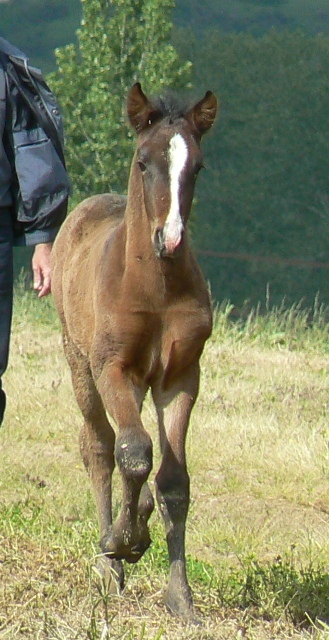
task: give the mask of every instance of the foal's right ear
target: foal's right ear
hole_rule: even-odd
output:
[[[128,94],[127,103],[127,111],[130,122],[138,134],[156,121],[160,115],[159,111],[156,108],[149,100],[142,91],[140,83],[137,83],[133,85]]]

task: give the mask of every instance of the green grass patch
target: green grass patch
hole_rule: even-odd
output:
[[[306,566],[298,566],[292,550],[284,559],[280,557],[271,563],[265,563],[254,557],[238,560],[234,567],[223,566],[217,567],[188,555],[187,560],[187,569],[192,588],[196,595],[225,609],[241,609],[266,620],[289,619],[294,625],[327,624],[329,620],[329,575],[322,566],[315,566],[311,562]],[[76,522],[57,521],[47,515],[46,509],[32,501],[24,500],[0,509],[0,535],[3,540],[14,539],[24,546],[24,540],[58,553],[59,560],[85,558],[85,572],[93,579],[92,563],[98,552],[98,530],[95,520],[85,517]],[[167,550],[161,525],[156,522],[152,528],[153,543],[139,564],[133,565],[125,565],[126,580],[145,580],[145,576],[152,575],[154,579],[162,582],[167,580],[168,564]],[[97,637],[96,611],[101,607],[108,610],[106,618],[110,626],[109,603],[110,599],[102,582],[97,580],[97,592],[93,597],[88,639],[92,640]],[[147,638],[145,628],[136,636],[131,628],[125,637],[132,640]],[[161,638],[162,629],[154,635],[154,640]]]
[[[25,270],[22,269],[15,283],[14,292],[14,330],[18,330],[23,328],[28,325],[33,325],[60,330],[60,324],[57,312],[53,301],[52,296],[47,296],[41,299],[38,299],[37,293],[32,290],[29,283],[30,279]]]
[[[82,419],[73,396],[70,376],[61,345],[59,323],[51,296],[40,301],[21,279],[16,286],[11,358],[4,382],[8,398],[6,418],[1,433],[0,571],[0,637],[69,640],[84,638],[88,640],[158,640],[238,640],[241,628],[248,640],[299,638],[318,640],[328,637],[329,610],[328,517],[328,425],[329,405],[328,310],[315,303],[311,310],[298,306],[248,310],[237,318],[231,304],[224,304],[215,310],[215,327],[203,356],[200,395],[192,416],[187,442],[187,455],[191,481],[191,506],[187,527],[187,570],[197,613],[204,625],[195,629],[169,616],[162,603],[168,579],[169,564],[163,524],[157,511],[151,519],[152,546],[137,565],[125,565],[126,587],[121,600],[107,593],[93,569],[99,550],[99,532],[91,486],[80,459],[78,437]],[[154,468],[151,485],[160,462],[154,411],[147,397],[142,419],[154,442]],[[114,517],[118,513],[121,497],[121,484],[118,472],[114,474]]]
[[[291,559],[277,559],[272,563],[262,563],[256,558],[251,558],[244,563],[240,570],[232,572],[218,583],[219,595],[221,601],[224,606],[233,606],[252,611],[259,616],[269,620],[283,617],[288,618],[295,624],[308,626],[310,622],[315,623],[320,620],[324,623],[329,622],[329,574],[321,567],[316,567],[311,564],[305,567],[297,567]]]
[[[225,302],[215,308],[214,317],[214,330],[212,340],[217,343],[229,339],[234,343],[255,344],[268,348],[283,348],[291,350],[321,351],[323,353],[329,353],[329,310],[325,305],[319,304],[317,297],[312,308],[305,308],[302,301],[287,308],[283,300],[282,305],[270,307],[268,303],[264,311],[260,305],[250,310],[246,307],[240,311],[239,317],[235,317],[235,308],[231,303]]]

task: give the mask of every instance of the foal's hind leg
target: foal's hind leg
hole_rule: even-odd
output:
[[[165,525],[170,567],[169,583],[165,598],[166,605],[171,613],[190,619],[194,618],[192,597],[186,574],[185,545],[185,530],[190,498],[189,488],[190,484],[187,470],[185,448],[185,441],[191,412],[198,392],[199,380],[199,366],[195,365],[184,372],[184,376],[164,392],[160,389],[153,389],[153,396],[159,419],[161,447],[163,456],[161,465],[156,477],[156,493],[159,506]]]
[[[114,454],[115,434],[107,418],[102,401],[93,381],[87,358],[82,355],[76,348],[73,343],[64,336],[64,350],[71,369],[73,387],[79,407],[84,417],[84,422],[80,435],[80,451],[85,467],[91,478],[96,502],[101,540],[112,525],[112,477],[114,466]],[[99,558],[99,567],[107,580],[112,582],[114,587],[116,582],[119,587],[123,589],[124,579],[122,562],[105,558]]]

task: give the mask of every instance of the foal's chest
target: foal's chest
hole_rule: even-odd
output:
[[[163,328],[161,343],[161,362],[165,371],[184,368],[201,355],[205,342],[211,333],[212,327],[212,316],[210,307],[206,306],[200,306],[196,301],[192,301],[187,305],[183,305],[175,309],[169,309],[166,315],[166,319]]]
[[[185,368],[200,357],[205,343],[211,332],[212,326],[212,317],[210,305],[202,304],[192,299],[187,302],[151,310],[147,310],[136,307],[117,316],[112,316],[111,329],[108,325],[108,345],[111,341],[111,351],[115,360],[119,359],[124,369],[130,371],[132,376],[141,382],[143,380],[148,384],[153,377],[160,377],[178,373],[181,369]]]

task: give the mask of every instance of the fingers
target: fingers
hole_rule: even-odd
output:
[[[39,274],[34,274],[34,282],[33,286],[34,290],[38,292],[38,297],[41,298],[47,295],[51,292],[51,277],[49,273],[49,275],[45,275]]]
[[[38,297],[41,298],[49,294],[51,290],[51,275],[50,258],[52,243],[42,244],[36,245],[32,261],[33,277],[33,289],[38,292]]]

